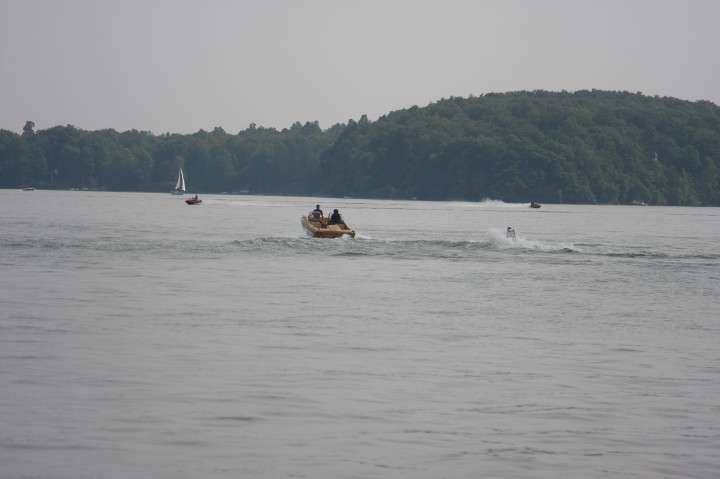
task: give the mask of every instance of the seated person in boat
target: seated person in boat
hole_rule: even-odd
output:
[[[343,222],[341,215],[339,213],[338,209],[334,209],[333,213],[330,217],[329,225],[330,224],[342,224]]]
[[[318,219],[323,217],[323,212],[320,208],[320,205],[316,205],[316,206],[315,210],[312,211],[310,215],[310,218]]]
[[[516,234],[514,229],[510,227],[507,227],[506,233],[506,237],[510,239],[515,240],[516,238]]]

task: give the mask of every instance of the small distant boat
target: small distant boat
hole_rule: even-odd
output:
[[[197,205],[202,204],[202,199],[201,201],[197,196],[197,194],[194,198],[190,198],[185,200],[185,203],[189,205]]]
[[[355,238],[355,231],[351,228],[343,221],[342,223],[330,224],[329,222],[329,218],[322,217],[311,212],[306,216],[301,216],[301,223],[308,235],[317,238],[337,238],[346,235]]]
[[[178,179],[175,187],[171,192],[172,195],[184,195],[186,188],[183,172],[181,167],[179,171]]]
[[[23,188],[22,191],[34,191],[37,189],[33,187],[25,187],[27,188]]]
[[[534,202],[533,201],[530,205],[529,204],[530,208],[541,208],[541,204]]]
[[[647,203],[643,202],[645,201],[637,200],[633,200],[632,203],[632,205],[647,206]]]

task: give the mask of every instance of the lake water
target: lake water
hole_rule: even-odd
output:
[[[503,202],[451,203],[206,195],[202,206],[186,206],[181,197],[164,194],[0,190],[0,447],[1,479],[429,478],[712,478],[720,472],[720,208],[547,205],[538,210]],[[320,240],[305,236],[298,220],[319,202],[326,213],[337,207],[358,234],[355,239]],[[517,230],[516,242],[504,237],[507,225]]]

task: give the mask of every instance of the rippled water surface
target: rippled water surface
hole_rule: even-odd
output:
[[[180,197],[160,194],[0,190],[0,408],[0,478],[81,478],[480,478],[711,478],[720,471],[720,298],[720,208],[546,205],[539,210],[503,202],[444,203],[245,196],[206,196],[202,206],[186,206]],[[319,240],[305,236],[298,220],[319,201],[326,212],[338,207],[358,235],[355,239]],[[504,238],[507,225],[517,230],[517,241]]]

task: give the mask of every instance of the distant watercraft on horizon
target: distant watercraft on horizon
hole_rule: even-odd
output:
[[[179,171],[178,179],[175,187],[171,192],[172,195],[184,195],[186,188],[183,172],[181,167]]]

